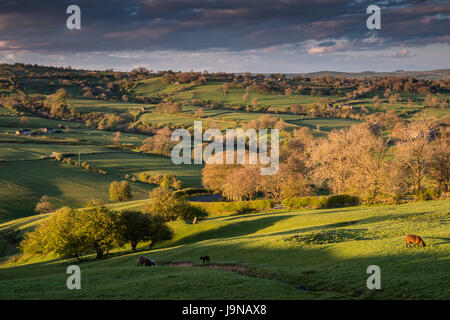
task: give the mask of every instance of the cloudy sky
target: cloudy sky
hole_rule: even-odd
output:
[[[152,70],[181,70],[241,72],[274,72],[295,73],[325,70],[344,71],[366,71],[423,70],[445,68],[450,68],[450,1],[356,0],[100,0],[83,1],[75,0],[0,0],[0,61],[9,63],[20,62],[94,69],[130,70],[135,67],[142,66]],[[68,30],[66,26],[67,15],[66,10],[71,3],[81,7],[81,30]],[[369,30],[366,26],[367,15],[366,10],[371,3],[381,7],[381,30]]]

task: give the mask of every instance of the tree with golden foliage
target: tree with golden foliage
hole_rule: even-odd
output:
[[[447,136],[446,132],[442,130],[436,140],[431,143],[429,150],[428,159],[428,163],[430,170],[430,176],[436,183],[440,191],[447,192],[449,191],[450,179],[450,136]]]
[[[383,161],[386,150],[385,142],[381,135],[365,123],[360,125],[353,125],[348,129],[336,130],[331,132],[327,139],[322,139],[317,142],[311,153],[310,164],[313,168],[317,186],[324,182],[331,189],[334,194],[340,194],[351,191],[356,194],[366,197],[373,197],[379,192],[380,186],[380,175],[383,168]]]

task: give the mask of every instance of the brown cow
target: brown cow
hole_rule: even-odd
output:
[[[144,265],[147,266],[157,266],[156,262],[153,260],[147,257],[143,256],[139,256],[138,261],[138,266]]]
[[[426,246],[424,241],[423,240],[420,236],[417,236],[412,234],[408,234],[407,236],[406,234],[406,247],[409,247],[411,243],[421,246],[425,247]]]

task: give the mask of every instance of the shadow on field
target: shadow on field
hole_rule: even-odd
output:
[[[314,226],[310,227],[306,227],[278,232],[268,234],[272,236],[275,235],[286,235],[296,233],[308,232],[317,230],[326,229],[339,228],[353,225],[358,224],[362,225],[376,222],[380,222],[388,220],[406,219],[412,215],[410,214],[397,215],[390,215],[374,216],[363,219],[348,221],[339,222],[330,224]],[[255,235],[251,237],[260,237],[267,236],[267,234],[262,235]],[[430,212],[425,212],[421,214],[426,214]]]
[[[329,246],[313,247],[286,247],[268,248],[243,246],[238,244],[206,244],[198,246],[194,244],[184,248],[163,248],[159,251],[147,253],[158,261],[192,261],[194,266],[201,266],[201,261],[197,258],[206,253],[210,256],[212,264],[230,264],[244,266],[249,270],[247,275],[279,281],[295,286],[299,284],[311,288],[311,292],[318,292],[334,294],[359,299],[441,299],[448,295],[441,281],[445,278],[446,265],[450,262],[449,258],[427,249],[410,250],[403,247],[403,242],[399,241],[397,246],[388,250],[380,244],[380,249],[386,252],[378,255],[364,255],[364,245],[355,250],[361,250],[361,255],[344,256],[332,250]],[[376,265],[381,268],[382,276],[382,290],[369,290],[365,284],[369,275],[366,268],[371,265]]]
[[[259,213],[257,212],[249,214],[233,214],[229,216],[221,217],[216,217],[219,218],[223,218],[224,221],[229,221],[238,219],[255,217],[270,216],[276,216],[274,215],[289,213],[289,211],[283,211],[279,212],[275,212]]]
[[[216,229],[204,231],[182,238],[175,242],[168,245],[168,247],[178,246],[177,245],[190,243],[212,239],[223,238],[229,238],[248,235],[256,232],[259,230],[269,227],[282,220],[291,218],[294,215],[283,215],[281,216],[272,216],[248,221],[244,221],[230,224],[220,227]]]
[[[426,237],[429,239],[433,239],[442,240],[439,242],[434,242],[434,244],[445,244],[450,243],[450,238],[446,237]]]

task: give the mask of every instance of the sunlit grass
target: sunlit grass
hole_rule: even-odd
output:
[[[50,257],[27,261],[25,265],[15,267],[4,265],[0,271],[0,297],[9,299],[13,288],[17,298],[41,297],[46,298],[102,298],[125,299],[129,298],[208,299],[280,299],[370,298],[381,299],[448,299],[448,275],[445,270],[450,258],[450,201],[430,201],[394,206],[359,207],[302,211],[277,211],[236,216],[228,216],[211,218],[194,225],[179,221],[170,223],[176,234],[172,240],[159,243],[149,252],[147,243],[140,244],[138,253],[131,253],[127,247],[115,251],[112,258],[104,260],[94,260],[81,264],[86,290],[72,293],[64,287],[66,263],[59,263]],[[259,275],[262,279],[233,274],[225,271],[188,267],[139,268],[135,266],[137,256],[143,254],[149,256],[161,263],[172,261],[188,261],[201,266],[200,255],[210,255],[212,263],[243,265],[248,268],[250,275]],[[380,265],[382,276],[382,290],[373,293],[366,288],[367,265]],[[408,232],[421,235],[427,244],[426,248],[405,248],[404,237]],[[152,292],[135,289],[138,279],[144,283],[152,283]],[[312,291],[306,292],[295,289],[297,283],[309,287]],[[206,286],[187,286],[201,280]],[[30,290],[23,292],[28,282]]]

